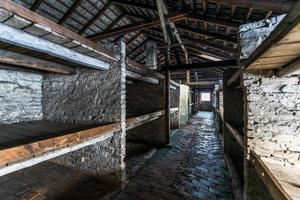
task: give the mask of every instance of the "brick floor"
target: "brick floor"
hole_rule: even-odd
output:
[[[233,197],[230,186],[230,182],[224,158],[222,153],[220,141],[214,126],[211,113],[200,113],[192,119],[190,125],[176,131],[171,140],[171,145],[167,148],[161,149],[155,154],[153,158],[149,159],[138,173],[130,182],[127,186],[115,199],[120,200],[152,200],[168,199],[172,200],[183,199],[232,199]]]

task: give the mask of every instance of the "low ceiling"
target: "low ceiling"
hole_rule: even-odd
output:
[[[145,54],[144,43],[150,40],[156,41],[158,46],[158,56],[159,64],[164,64],[164,52],[165,46],[163,42],[163,36],[158,16],[155,0],[142,0],[138,1],[128,0],[13,0],[18,3],[59,24],[73,31],[91,39],[103,45],[110,45],[120,39],[126,42],[127,46],[127,56],[144,65],[146,56]],[[252,21],[262,20],[271,16],[287,12],[293,5],[297,1],[287,0],[262,0],[258,1],[250,0],[247,1],[241,0],[166,0],[169,12],[168,17],[173,20],[182,41],[188,52],[188,56],[191,63],[196,62],[204,62],[214,60],[236,59],[238,55],[237,32],[239,25]],[[192,70],[192,80],[202,79],[202,77],[214,78],[218,78],[222,77],[222,70],[217,70],[212,69],[204,71]],[[180,60],[184,61],[184,54],[181,48],[177,48],[177,52],[180,56]],[[174,49],[171,53],[171,64],[176,62]],[[183,73],[179,74],[174,73],[171,77],[181,79]]]

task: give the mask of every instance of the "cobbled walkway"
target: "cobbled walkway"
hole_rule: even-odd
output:
[[[200,112],[191,119],[191,124],[181,129],[176,130],[174,135],[171,138],[171,145],[167,148],[161,149],[150,159],[146,163],[137,174],[129,183],[125,189],[114,198],[120,200],[156,200],[165,199],[169,200],[190,199],[232,199],[233,197],[230,186],[230,182],[218,135],[215,131],[212,114],[205,112]]]

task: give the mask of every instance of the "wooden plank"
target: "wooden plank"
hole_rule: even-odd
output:
[[[4,167],[11,164],[18,162],[24,161],[24,160],[32,158],[32,156],[40,156],[45,153],[58,149],[74,145],[80,143],[84,142],[93,138],[98,137],[105,134],[113,133],[120,130],[120,124],[116,123],[110,124],[76,132],[61,136],[40,141],[29,144],[7,149],[0,151],[0,167]]]
[[[259,65],[272,64],[283,63],[287,63],[294,59],[298,57],[297,55],[292,55],[290,56],[282,56],[266,57],[262,57],[253,63],[252,65]]]
[[[206,0],[207,3],[212,3],[229,5],[230,6],[234,5],[240,7],[252,8],[260,10],[270,10],[275,12],[279,12],[283,13],[289,11],[289,10],[295,3],[294,1],[288,0],[283,2],[279,1],[267,0],[258,0],[260,1],[254,0],[246,0],[248,1],[242,0]]]
[[[277,44],[275,45],[271,48],[265,53],[264,53],[262,57],[277,57],[282,56],[280,57],[287,56],[295,56],[300,55],[300,43],[291,43],[287,44]]]
[[[266,165],[270,171],[271,172],[282,187],[289,195],[293,200],[299,200],[300,198],[300,186],[299,188],[300,182],[300,177],[299,168],[292,166],[284,166],[272,163],[266,162],[265,163]]]
[[[22,54],[15,53],[10,51],[0,49],[0,63],[4,63],[6,64],[24,67],[45,71],[59,73],[66,74],[70,74],[75,73],[75,69],[61,64],[43,60]]]
[[[207,69],[224,68],[237,68],[237,61],[235,60],[223,60],[225,61],[220,61],[202,62],[189,64],[185,64],[169,66],[163,68],[163,70],[169,70],[171,71],[189,69]]]
[[[297,26],[292,29],[289,33],[280,40],[277,44],[282,44],[293,43],[297,42],[298,44],[300,41],[300,24],[297,25]]]
[[[126,70],[126,77],[133,79],[142,81],[147,82],[153,84],[159,84],[159,80],[148,76],[143,75],[133,72]]]
[[[247,69],[250,66],[257,60],[261,57],[287,56],[294,55],[299,55],[300,51],[299,43],[281,43],[280,45],[281,39],[285,38],[293,29],[299,25],[300,19],[300,1],[297,1],[290,11],[288,13],[282,20],[279,24],[262,43],[250,56],[250,57],[246,59],[243,63]],[[280,65],[277,67],[281,67]]]
[[[151,113],[136,117],[128,118],[126,121],[126,130],[129,130],[141,125],[149,122],[159,118],[160,116],[164,115],[164,110],[160,110],[162,111],[159,111]]]
[[[246,148],[245,144],[239,132],[232,126],[227,122],[225,122],[225,125],[228,129],[232,135],[236,140],[242,149]]]
[[[139,31],[153,27],[158,26],[160,22],[160,19],[158,18],[154,18],[156,19],[147,20],[127,25],[104,31],[100,33],[97,33],[88,37],[90,40],[97,41],[102,40],[108,38],[114,37],[127,34],[131,32],[134,32]],[[174,14],[166,17],[166,19],[172,20],[175,21],[184,19],[186,16],[186,14]]]
[[[29,34],[18,29],[13,28],[4,24],[0,24],[0,40],[4,42],[10,43],[15,45],[43,52],[66,60],[86,66],[98,69],[107,70],[111,65],[100,60],[87,56],[65,47],[54,43]]]
[[[264,183],[267,188],[274,199],[275,200],[292,200],[292,199],[282,187],[281,185],[268,168],[265,164],[253,150],[250,150],[250,158],[249,158],[251,163],[254,167],[258,175]]]
[[[282,76],[281,77],[294,72],[300,68],[300,59],[299,57],[292,62],[285,66],[276,73],[278,76]]]
[[[39,24],[40,26],[50,30],[56,33],[72,40],[79,44],[85,46],[98,53],[105,61],[110,62],[114,62],[118,60],[114,56],[113,52],[99,46],[99,45],[92,41],[56,23],[44,17],[43,17],[36,13],[29,10],[24,7],[13,2],[9,0],[1,0],[0,3],[0,8],[1,8],[12,13],[16,13],[19,16],[34,23]]]

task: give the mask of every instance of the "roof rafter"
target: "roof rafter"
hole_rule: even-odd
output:
[[[75,11],[80,5],[81,4],[83,0],[76,0],[73,5],[69,8],[62,18],[59,20],[58,24],[63,24]]]
[[[84,26],[78,33],[81,34],[85,32],[91,25],[95,23],[95,21],[101,17],[109,8],[111,4],[111,0],[110,2],[105,5],[105,6],[101,8],[97,14]]]
[[[108,38],[123,35],[128,34],[128,33],[142,30],[157,26],[161,23],[160,22],[159,18],[154,18],[156,19],[149,20],[145,20],[140,22],[134,23],[116,28],[105,31],[89,36],[88,38],[92,40],[97,41]],[[181,20],[185,18],[186,16],[183,14],[174,14],[166,17],[167,19],[175,21]]]

